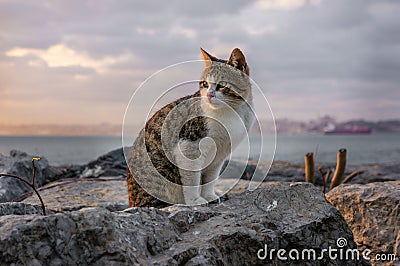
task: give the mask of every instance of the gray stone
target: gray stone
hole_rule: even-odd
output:
[[[68,178],[87,178],[110,177],[126,177],[127,173],[127,165],[125,160],[123,148],[119,148],[100,156],[96,159],[84,165],[75,165],[61,166],[57,168],[63,173],[58,177],[63,179]],[[126,150],[130,150],[130,147],[125,147]]]
[[[297,163],[281,161],[274,161],[271,166],[268,162],[261,162],[257,165],[256,161],[246,161],[238,159],[232,159],[228,169],[224,170],[222,178],[233,178],[237,177],[238,173],[242,173],[240,178],[244,180],[251,178],[255,171],[256,167],[268,176],[265,179],[266,182],[301,182],[305,180],[304,171],[304,163]],[[59,167],[58,168],[62,173],[58,178],[95,177],[126,177],[127,171],[127,167],[122,147],[101,156],[85,165],[74,165]],[[362,173],[350,181],[350,183],[357,183],[364,184],[372,182],[379,182],[400,180],[400,163],[387,163],[383,164],[348,165],[345,172],[345,176],[356,170]],[[316,166],[320,166],[324,169],[329,169],[334,170],[336,164],[316,162]],[[322,181],[317,170],[315,179],[316,185],[322,186]],[[130,147],[124,147],[129,151]],[[223,165],[226,166],[228,162]]]
[[[337,248],[336,244],[337,238],[345,238],[347,242],[346,248],[356,248],[351,232],[339,211],[327,202],[320,190],[312,185],[304,183],[267,183],[264,188],[250,192],[232,195],[230,199],[220,204],[212,204],[208,206],[188,207],[175,205],[161,210],[153,208],[131,208],[121,212],[111,212],[103,208],[85,208],[78,211],[60,213],[47,216],[33,215],[18,216],[8,215],[0,217],[0,264],[29,265],[188,265],[291,265],[300,263],[302,265],[369,265],[362,261],[330,259],[328,255],[319,261],[279,261],[275,254],[271,259],[259,260],[256,253],[267,245],[269,249],[315,249],[318,253],[324,248]]]
[[[177,240],[173,225],[169,222],[166,213],[153,209],[138,210],[136,214],[122,213],[113,213],[101,208],[88,208],[81,211],[47,216],[34,216],[30,215],[22,217],[10,216],[4,216],[0,218],[0,246],[1,252],[0,265],[32,265],[33,261],[37,265],[111,265],[144,264],[151,253],[158,253],[173,244]]]
[[[11,174],[19,176],[30,182],[31,182],[32,168],[32,158],[35,157],[24,152],[14,150],[10,152],[10,156],[0,156],[0,173],[5,174]],[[26,184],[12,177],[0,177],[0,202],[6,202],[14,199],[31,190],[31,188]],[[34,162],[37,168],[35,180],[35,185],[38,187],[57,179],[59,172],[55,167],[50,166],[46,158],[41,158],[41,160]]]
[[[58,211],[67,211],[78,210],[87,207],[102,207],[112,211],[116,211],[125,209],[129,207],[127,192],[127,184],[125,179],[115,179],[95,178],[89,179],[71,178],[57,181],[41,188],[40,193],[47,209]],[[24,203],[33,204],[39,204],[38,197],[34,194],[23,200]]]
[[[8,202],[6,203],[0,203],[0,216],[9,215],[20,215],[39,214],[43,214],[43,211],[40,205],[34,205],[18,202]],[[50,214],[54,212],[46,211],[47,214]]]
[[[46,207],[51,210],[60,211],[67,211],[78,210],[87,207],[101,207],[106,208],[111,211],[116,211],[125,209],[129,207],[127,192],[127,183],[125,179],[121,178],[92,178],[88,179],[76,178],[70,178],[53,182],[40,188],[40,192]],[[216,191],[220,193],[225,192],[234,186],[229,192],[230,195],[247,192],[249,182],[244,180],[222,179],[216,183]],[[39,200],[35,194],[34,193],[21,201],[28,204],[39,204]],[[260,187],[264,187],[268,183],[261,183]]]
[[[357,184],[347,185],[342,185],[335,188],[326,195],[327,199],[341,212],[344,218],[353,232],[355,241],[358,245],[360,250],[370,249],[373,253],[396,254],[397,258],[400,258],[400,200],[400,181],[393,181],[389,182],[377,182],[364,185]]]

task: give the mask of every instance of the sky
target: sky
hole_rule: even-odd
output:
[[[251,70],[251,77],[259,85],[269,102],[275,117],[279,119],[310,120],[329,113],[339,120],[364,119],[373,120],[400,119],[400,0],[269,0],[247,1],[232,0],[222,1],[209,0],[197,1],[115,1],[111,0],[71,1],[0,0],[0,124],[55,124],[60,125],[109,123],[121,124],[130,98],[138,86],[153,73],[169,65],[189,60],[200,59],[199,46],[221,58],[227,58],[234,47],[239,47],[245,55]]]

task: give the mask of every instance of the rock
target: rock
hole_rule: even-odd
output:
[[[85,168],[83,166],[79,165],[70,165],[66,166],[57,166],[58,171],[60,171],[60,176],[59,174],[58,179],[62,179],[75,178],[80,176],[82,172]]]
[[[356,184],[342,185],[335,188],[326,195],[327,199],[340,211],[353,232],[355,241],[359,246],[359,250],[370,249],[373,253],[396,254],[398,259],[400,256],[400,230],[400,181],[394,181],[390,182],[379,182],[362,185]]]
[[[56,181],[40,188],[40,193],[47,209],[62,211],[67,211],[78,210],[85,207],[101,207],[106,208],[111,211],[116,211],[125,209],[129,207],[127,191],[127,184],[126,180],[122,178],[118,179],[112,178],[93,178],[87,179],[73,178]],[[235,187],[228,193],[232,195],[246,192],[248,187],[248,181],[243,180],[225,179],[221,179],[216,186],[216,192],[227,191],[230,187]],[[22,201],[28,204],[40,204],[36,194],[32,194]],[[262,183],[260,187],[264,187],[267,183]]]
[[[25,157],[29,155],[25,152],[17,150],[11,150],[9,154],[10,154],[10,157]]]
[[[268,250],[279,249],[291,250],[314,249],[319,253],[324,248],[337,248],[337,239],[342,238],[347,240],[346,248],[356,248],[351,232],[340,213],[326,201],[321,191],[312,185],[304,183],[266,183],[265,187],[251,192],[233,195],[229,200],[222,203],[196,207],[172,206],[161,210],[153,208],[131,208],[121,212],[111,212],[103,208],[85,208],[78,211],[60,213],[47,216],[33,215],[16,216],[8,215],[0,217],[0,264],[8,264],[21,265],[25,264],[46,265],[230,265],[291,265],[301,262],[301,265],[369,265],[363,261],[349,260],[335,260],[326,255],[321,260],[299,261],[283,261],[278,259],[275,253],[264,260],[258,258],[257,253],[261,254],[267,245]]]
[[[225,179],[219,179],[215,186],[215,192],[220,195],[227,191],[227,196],[236,194],[244,193],[248,191],[248,188],[250,181],[246,180],[242,180],[232,179],[227,178]],[[264,182],[260,183],[259,188],[264,188],[262,187],[268,186],[268,182]]]
[[[274,161],[269,170],[270,164],[265,162],[261,162],[257,165],[256,161],[246,161],[238,159],[232,159],[228,169],[224,169],[228,162],[225,162],[223,169],[225,170],[221,178],[234,178],[243,169],[245,170],[240,179],[247,180],[252,177],[257,166],[261,171],[268,175],[265,179],[266,182],[273,182],[277,181],[290,182],[301,182],[305,180],[303,163],[297,163],[281,161]],[[58,167],[62,173],[58,178],[70,178],[83,177],[87,178],[94,177],[126,177],[127,171],[127,167],[124,155],[123,149],[119,148],[99,157],[85,165],[74,165]],[[378,182],[400,180],[400,163],[387,163],[377,165],[373,164],[365,165],[349,165],[346,169],[345,176],[356,170],[363,173],[350,181],[350,183],[357,183],[364,184],[372,182]],[[335,164],[320,163],[316,161],[316,165],[326,169],[334,170]],[[318,172],[316,170],[316,185],[322,186],[322,182]],[[125,147],[129,153],[130,148]]]
[[[101,177],[100,176],[105,173],[105,170],[102,169],[101,166],[97,165],[93,168],[90,168],[86,167],[80,175],[79,177],[82,178]]]
[[[124,155],[123,149],[124,148],[119,148],[103,155],[85,165],[74,165],[62,166],[58,167],[62,172],[61,179],[70,178],[75,178],[79,177],[82,178],[115,177],[126,177],[127,173],[127,167]],[[129,147],[125,147],[124,149],[130,149]]]
[[[5,265],[122,265],[143,264],[151,253],[158,253],[176,242],[176,234],[173,226],[169,221],[166,213],[155,209],[138,210],[136,214],[124,213],[114,213],[102,208],[89,208],[78,211],[48,216],[29,215],[21,217],[11,216],[0,216],[0,264]]]
[[[305,180],[304,173],[304,165],[299,164],[280,161],[273,162],[272,165],[267,162],[259,162],[258,165],[256,161],[245,161],[237,159],[232,159],[229,163],[229,168],[225,169],[228,163],[228,161],[225,162],[222,170],[223,173],[221,177],[224,178],[233,178],[242,172],[241,179],[246,180],[250,180],[253,176],[253,175],[257,167],[266,177],[265,180],[267,182],[276,182],[274,181],[283,182],[301,182]]]
[[[350,183],[353,184],[357,183],[360,184],[366,184],[374,182],[398,181],[400,181],[400,163],[384,163],[380,164],[369,164],[357,166],[350,167],[363,173],[361,175],[353,179]]]
[[[117,177],[126,177],[127,171],[127,165],[125,159],[124,153],[124,149],[129,151],[130,147],[119,148],[99,157],[95,160],[88,163],[85,169],[92,170],[94,174],[93,177],[106,177],[110,176]],[[83,177],[88,177],[86,176],[80,176]]]
[[[11,174],[19,176],[30,182],[31,182],[32,168],[32,158],[35,157],[24,152],[14,150],[10,152],[10,156],[0,156],[0,173],[5,174]],[[31,191],[31,188],[26,184],[12,177],[0,177],[0,202],[5,202],[10,201],[20,196],[26,192]],[[50,166],[46,158],[41,158],[41,160],[35,162],[36,168],[37,166],[35,181],[35,185],[38,187],[55,180],[58,176],[60,172],[54,167]]]
[[[5,203],[0,203],[0,216],[9,215],[23,215],[34,214],[38,214],[42,215],[43,213],[41,206],[28,204],[17,202],[9,202]],[[48,211],[46,209],[46,214],[51,214],[54,212]]]
[[[112,211],[122,210],[129,207],[127,192],[127,185],[125,179],[108,179],[98,178],[84,179],[73,178],[69,179],[64,179],[50,184],[41,188],[40,193],[47,209],[62,211],[67,211],[78,210],[87,207],[102,207]],[[32,195],[22,201],[25,203],[32,204],[38,204],[39,202],[36,195]]]

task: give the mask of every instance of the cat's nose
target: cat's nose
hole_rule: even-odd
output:
[[[210,102],[211,100],[211,98],[215,97],[215,91],[213,90],[208,90],[207,93],[207,97]]]

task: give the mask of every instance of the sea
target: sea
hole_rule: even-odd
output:
[[[400,162],[400,133],[375,133],[368,135],[322,135],[318,134],[298,135],[277,135],[275,140],[275,135],[269,135],[250,137],[247,143],[242,143],[232,154],[232,158],[243,159],[258,159],[264,161],[276,160],[294,162],[304,162],[304,155],[309,152],[314,152],[317,163],[335,163],[338,149],[347,148],[347,162],[354,165],[363,164],[392,163]],[[122,138],[117,136],[0,136],[0,153],[7,156],[11,150],[20,150],[32,155],[47,158],[51,164],[55,166],[77,164],[85,164],[110,151],[122,147]]]

